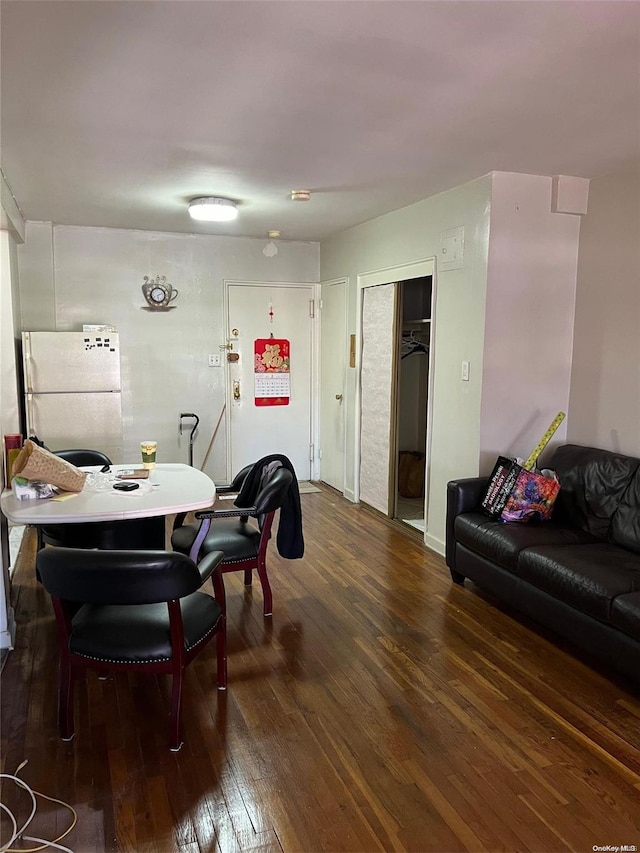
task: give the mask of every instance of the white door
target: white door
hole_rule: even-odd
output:
[[[301,284],[226,283],[226,288],[228,357],[238,355],[238,360],[227,361],[227,398],[228,430],[227,443],[231,476],[235,475],[240,469],[264,456],[276,453],[289,456],[299,480],[309,480],[311,472],[312,418],[313,314],[314,286]],[[265,374],[255,372],[255,342],[271,338],[288,341],[290,364],[288,397],[284,392],[278,399],[288,399],[287,405],[256,405],[256,375],[262,383]],[[260,391],[260,397],[271,392],[263,387]]]
[[[391,435],[392,429],[391,408],[395,370],[395,339],[397,283],[390,283],[365,288],[363,292],[362,317],[362,344],[360,377],[361,391],[360,486],[359,490],[360,500],[368,504],[389,516],[390,481],[396,466],[391,467]]]
[[[345,474],[345,392],[348,351],[346,316],[346,281],[342,281],[323,284],[321,290],[320,335],[320,479],[344,494]]]

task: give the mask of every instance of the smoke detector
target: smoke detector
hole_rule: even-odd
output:
[[[309,201],[312,193],[308,190],[291,190],[291,201]]]

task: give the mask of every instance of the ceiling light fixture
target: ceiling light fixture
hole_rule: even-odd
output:
[[[291,190],[291,201],[309,201],[312,193],[308,190]]]
[[[238,214],[236,203],[230,199],[218,197],[203,197],[190,200],[188,208],[190,216],[194,219],[200,221],[217,222],[230,221],[235,219]]]

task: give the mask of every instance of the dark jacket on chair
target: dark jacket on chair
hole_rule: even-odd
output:
[[[274,467],[284,467],[292,473],[293,479],[280,511],[280,516],[276,541],[278,551],[281,556],[288,559],[297,559],[302,557],[304,553],[304,543],[302,527],[302,517],[298,483],[294,469],[290,460],[285,455],[273,454],[262,458],[255,464],[247,476],[237,497],[234,502],[236,507],[240,508],[254,505],[256,497],[261,487],[265,474]]]

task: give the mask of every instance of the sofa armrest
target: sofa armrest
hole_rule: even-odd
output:
[[[446,545],[445,555],[447,565],[451,570],[455,569],[455,553],[454,522],[457,515],[468,512],[481,510],[481,504],[491,477],[483,477],[469,478],[451,481],[447,485]]]

